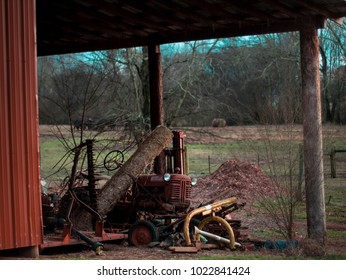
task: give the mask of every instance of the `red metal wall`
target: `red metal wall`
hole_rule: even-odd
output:
[[[0,250],[33,246],[39,245],[43,241],[39,168],[38,108],[36,54],[36,29],[35,0],[0,0]]]

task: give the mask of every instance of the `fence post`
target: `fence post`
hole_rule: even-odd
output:
[[[304,166],[304,153],[303,146],[301,143],[299,146],[299,152],[298,150],[299,156],[299,167],[298,184],[296,194],[296,198],[298,201],[302,201],[302,186],[303,182]]]
[[[211,164],[210,155],[208,155],[208,162],[209,174],[211,174]]]
[[[335,155],[336,153],[334,148],[332,148],[330,155],[331,172],[331,176],[332,178],[336,178],[336,168]]]

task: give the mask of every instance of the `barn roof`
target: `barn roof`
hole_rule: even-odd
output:
[[[205,39],[231,37],[258,34],[294,31],[299,30],[302,24],[308,20],[313,22],[318,28],[323,27],[326,18],[336,19],[346,16],[346,1],[341,0],[198,0],[74,0],[36,0],[38,55],[47,55],[130,47],[152,44],[160,44]]]

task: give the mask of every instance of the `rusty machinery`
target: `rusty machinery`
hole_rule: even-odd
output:
[[[89,194],[88,203],[79,198],[73,191],[69,190],[72,199],[68,208],[70,212],[74,202],[78,202],[90,212],[94,218],[95,231],[92,237],[73,228],[72,223],[69,219],[69,211],[64,225],[62,245],[73,243],[71,237],[73,233],[93,247],[100,249],[102,244],[97,243],[101,241],[128,238],[129,245],[141,246],[160,242],[173,235],[180,236],[187,247],[194,246],[199,243],[201,232],[206,233],[202,230],[206,228],[215,233],[214,237],[208,237],[216,239],[215,234],[224,235],[231,241],[227,245],[233,250],[237,244],[236,240],[237,236],[232,228],[239,228],[241,221],[226,221],[225,216],[229,213],[239,208],[235,198],[227,199],[191,210],[191,190],[197,182],[187,175],[187,163],[184,142],[184,133],[180,131],[173,131],[173,147],[164,150],[165,158],[165,174],[146,174],[138,177],[124,195],[107,215],[107,223],[112,229],[112,233],[106,233],[103,220],[97,213],[97,191],[95,187],[95,171],[92,140],[86,141],[88,166],[88,172],[84,176],[89,182],[83,189]],[[196,232],[190,231],[197,225],[200,231]],[[214,230],[212,226],[206,224],[214,224],[218,230]],[[118,233],[114,232],[114,228],[119,229]],[[116,151],[117,157],[120,151]],[[117,168],[121,165],[117,162]],[[192,241],[189,235],[193,235]],[[205,218],[205,214],[210,216]]]
[[[124,196],[107,216],[108,220],[118,226],[125,225],[128,227],[128,238],[129,244],[138,246],[158,243],[166,239],[173,235],[180,237],[185,235],[180,242],[188,246],[192,246],[198,243],[199,235],[192,232],[194,237],[192,241],[188,233],[196,226],[199,226],[200,220],[203,229],[207,229],[218,235],[225,235],[230,238],[230,242],[227,246],[234,249],[237,243],[236,240],[239,236],[238,230],[241,226],[240,220],[225,220],[226,215],[240,208],[244,204],[238,204],[236,198],[232,198],[215,202],[208,203],[209,211],[194,209],[191,208],[191,191],[198,181],[185,174],[187,173],[187,166],[186,151],[184,145],[184,133],[180,131],[173,131],[173,147],[164,150],[166,162],[164,174],[150,174],[140,176]],[[208,213],[210,217],[204,218]]]
[[[97,211],[97,196],[93,145],[93,140],[88,140],[74,149],[74,163],[72,169],[72,174],[63,185],[68,186],[68,190],[59,202],[56,193],[49,196],[42,192],[42,202],[43,222],[45,234],[44,241],[41,245],[42,250],[47,248],[86,243],[98,254],[102,253],[103,245],[101,242],[106,241],[119,240],[127,237],[126,233],[105,230],[104,220]],[[70,217],[72,209],[77,204],[89,212],[93,218],[93,231],[78,230],[73,224]],[[81,151],[86,146],[87,164],[88,173],[77,172],[76,168]],[[87,179],[88,185],[83,184]],[[58,235],[54,234],[57,230]]]

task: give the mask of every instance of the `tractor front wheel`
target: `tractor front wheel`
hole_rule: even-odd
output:
[[[141,220],[134,223],[130,228],[128,232],[128,241],[130,245],[139,246],[145,246],[153,242],[158,242],[159,240],[159,233],[157,228],[154,224],[150,222],[145,220]]]

